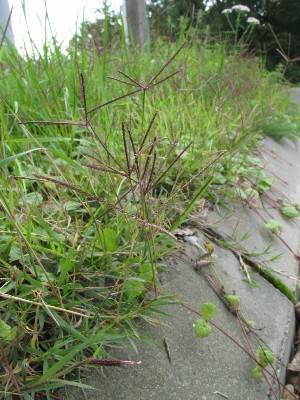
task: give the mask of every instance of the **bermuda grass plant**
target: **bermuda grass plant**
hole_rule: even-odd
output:
[[[139,333],[140,320],[157,322],[163,304],[176,303],[172,297],[159,294],[159,271],[164,267],[160,259],[177,245],[172,231],[181,224],[203,195],[217,202],[217,197],[237,184],[236,165],[237,155],[245,163],[250,150],[257,145],[263,134],[261,127],[271,121],[276,112],[286,113],[285,96],[276,80],[265,72],[259,61],[248,56],[227,55],[224,44],[205,45],[199,41],[169,44],[160,39],[149,52],[138,53],[120,41],[116,47],[85,48],[79,44],[85,38],[79,37],[65,55],[55,40],[34,57],[28,53],[22,58],[13,47],[2,47],[0,55],[1,102],[0,117],[1,136],[0,247],[0,353],[2,362],[0,373],[0,399],[35,399],[38,393],[49,399],[53,390],[67,384],[87,387],[76,379],[79,366],[125,364],[132,361],[112,360],[109,353],[111,348],[125,343],[134,347],[137,340],[152,341]]]

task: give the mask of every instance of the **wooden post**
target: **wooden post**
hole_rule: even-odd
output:
[[[131,44],[136,45],[141,48],[149,45],[149,26],[146,9],[146,5],[145,0],[123,0],[123,14],[124,24],[127,44]]]

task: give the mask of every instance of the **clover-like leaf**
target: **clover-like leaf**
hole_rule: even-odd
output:
[[[252,376],[257,379],[259,379],[263,377],[263,375],[262,370],[260,366],[257,366],[253,368],[251,372]]]
[[[38,206],[38,205],[42,204],[43,200],[43,196],[40,193],[36,192],[30,192],[25,195],[25,202],[29,205],[34,205]]]
[[[269,190],[273,185],[274,183],[274,181],[269,179],[264,179],[260,181],[258,187],[260,190],[265,191]]]
[[[259,360],[260,365],[265,366],[269,364],[273,364],[275,360],[274,353],[270,350],[267,348],[259,348],[256,353]]]
[[[250,187],[251,188],[246,188],[244,191],[245,194],[247,199],[251,198],[253,199],[257,199],[259,198],[259,194],[258,191]]]
[[[270,231],[274,234],[278,236],[283,229],[282,225],[279,221],[272,219],[270,219],[264,226],[266,229]]]
[[[247,320],[246,323],[247,327],[250,329],[251,329],[255,327],[255,321],[251,320]]]
[[[300,213],[300,211],[296,208],[294,204],[287,203],[281,208],[281,212],[285,217],[290,218],[295,218],[299,217]]]
[[[140,281],[132,280],[128,280],[124,285],[124,289],[127,296],[130,299],[136,298],[142,294],[144,290],[144,286],[142,282]]]
[[[196,336],[200,338],[204,338],[210,335],[212,331],[212,329],[210,325],[203,319],[200,319],[196,321],[195,326],[195,332]]]
[[[217,307],[212,303],[203,303],[201,306],[201,312],[203,319],[205,319],[207,321],[211,320],[217,312]]]
[[[238,310],[240,302],[240,300],[238,296],[236,295],[230,294],[226,296],[226,298],[229,304],[231,309],[235,311]]]

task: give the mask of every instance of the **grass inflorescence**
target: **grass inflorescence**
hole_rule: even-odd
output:
[[[171,297],[160,295],[158,274],[163,256],[176,246],[172,231],[181,224],[200,198],[206,194],[215,200],[220,190],[237,184],[236,159],[245,160],[263,133],[261,129],[281,107],[283,95],[272,75],[269,79],[258,60],[245,56],[227,55],[223,44],[207,45],[198,42],[168,44],[160,40],[150,52],[137,53],[120,42],[118,48],[85,48],[74,42],[66,56],[54,40],[52,46],[45,45],[43,55],[22,57],[11,47],[1,49],[1,120],[0,265],[1,327],[0,332],[1,378],[1,398],[32,398],[41,391],[48,395],[52,389],[73,382],[60,380],[82,365],[111,365],[109,348],[125,342],[135,347],[134,340],[149,340],[139,335],[137,320],[156,320],[160,305],[175,302]]]

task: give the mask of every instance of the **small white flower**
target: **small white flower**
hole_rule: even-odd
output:
[[[243,12],[250,12],[250,8],[246,6],[242,5],[236,5],[232,7],[232,10],[235,10]]]
[[[253,17],[249,17],[248,19],[247,17],[247,22],[251,24],[254,24],[259,25],[260,23],[261,22],[257,19]]]
[[[225,9],[222,11],[222,15],[223,14],[231,13],[232,11],[232,9],[230,8],[229,9]]]

